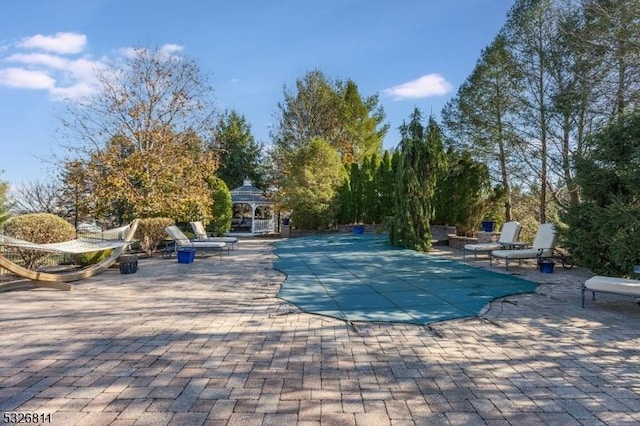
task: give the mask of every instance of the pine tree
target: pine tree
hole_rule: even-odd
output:
[[[223,180],[229,188],[235,188],[241,185],[246,177],[250,178],[256,186],[261,187],[264,183],[261,168],[261,145],[256,142],[252,134],[251,129],[244,116],[239,115],[236,111],[227,111],[218,121],[216,128],[216,147],[220,154],[220,164],[216,175]]]
[[[399,166],[396,176],[396,187],[394,207],[395,215],[391,225],[390,236],[391,245],[401,246],[425,252],[431,248],[431,242],[430,221],[433,215],[433,202],[437,181],[438,169],[442,167],[443,157],[442,134],[434,118],[430,117],[426,130],[421,122],[421,112],[416,108],[412,114],[409,123],[401,125],[400,159]]]

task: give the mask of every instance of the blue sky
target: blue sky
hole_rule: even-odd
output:
[[[354,79],[364,97],[378,92],[391,129],[384,142],[385,148],[395,147],[399,141],[398,128],[416,106],[426,114],[433,112],[436,116],[472,70],[482,49],[489,44],[503,24],[513,0],[325,0],[321,1],[269,0],[202,1],[90,0],[26,0],[3,3],[0,25],[0,104],[2,149],[0,155],[0,179],[16,184],[46,180],[56,171],[48,161],[55,153],[62,154],[59,116],[64,106],[61,98],[79,96],[93,91],[92,71],[96,65],[115,58],[129,47],[169,47],[198,63],[214,88],[218,110],[233,109],[246,117],[257,140],[267,144],[278,104],[283,98],[283,86],[292,87],[297,79],[314,69],[321,69],[330,79]]]

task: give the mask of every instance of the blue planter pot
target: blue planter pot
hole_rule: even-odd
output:
[[[495,225],[495,221],[482,221],[481,223],[482,231],[487,232],[493,232],[494,230]]]
[[[540,261],[539,266],[540,272],[545,273],[553,273],[554,269],[555,262],[551,261]]]

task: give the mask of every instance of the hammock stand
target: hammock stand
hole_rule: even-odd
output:
[[[127,226],[104,232],[104,236],[115,236],[116,240],[99,240],[100,233],[96,233],[96,238],[83,238],[61,243],[37,244],[0,235],[0,244],[27,249],[63,253],[78,254],[109,249],[113,249],[113,253],[101,261],[84,269],[57,273],[34,271],[19,265],[0,254],[0,267],[5,269],[19,276],[27,279],[4,284],[0,284],[0,292],[26,288],[50,288],[70,291],[74,286],[68,283],[97,275],[107,269],[116,262],[118,258],[132,242],[138,225],[137,219]]]

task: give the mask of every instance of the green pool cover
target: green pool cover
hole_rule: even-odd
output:
[[[488,271],[443,258],[391,246],[386,235],[364,235],[338,234],[329,236],[294,238],[275,243],[275,252],[278,257],[275,268],[288,275],[277,296],[294,304],[304,311],[351,321],[395,322],[423,324],[451,319],[476,316],[487,303],[496,298],[522,293],[534,292],[537,284],[520,278]]]

